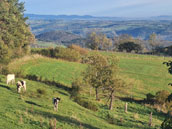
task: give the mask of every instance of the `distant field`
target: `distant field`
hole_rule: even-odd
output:
[[[33,56],[31,57],[26,57],[23,59],[15,61],[11,64],[10,63],[11,71],[16,73],[18,71],[24,71],[22,72],[26,75],[37,75],[44,78],[45,80],[45,78],[51,81],[53,81],[53,79],[56,81],[65,85],[71,85],[72,81],[78,77],[79,76],[80,76],[81,71],[83,71],[86,66],[87,65],[85,65],[78,63],[64,61],[60,60],[52,59],[40,56]],[[16,66],[17,67],[12,67],[12,66]],[[22,61],[25,60],[24,62]]]
[[[44,84],[32,81],[28,81],[28,93],[24,96],[24,100],[30,101],[39,104],[34,106],[35,113],[26,113],[26,108],[31,109],[31,104],[26,103],[26,101],[21,100],[16,92],[16,88],[13,86],[9,87],[4,84],[5,81],[2,75],[2,83],[0,83],[0,101],[3,101],[3,103],[0,107],[0,113],[5,115],[0,115],[0,126],[8,127],[9,126],[4,122],[4,118],[15,127],[14,129],[18,126],[22,128],[30,128],[37,129],[40,125],[40,119],[43,119],[45,128],[48,127],[48,123],[49,119],[53,118],[57,118],[57,127],[73,129],[82,127],[92,129],[96,128],[107,129],[152,129],[148,127],[149,114],[152,110],[153,114],[153,120],[154,128],[159,129],[161,124],[165,117],[165,114],[162,113],[135,102],[129,102],[129,106],[128,113],[124,113],[124,106],[125,102],[118,99],[116,99],[115,103],[115,107],[113,111],[108,111],[107,106],[105,106],[104,102],[96,103],[94,96],[89,97],[85,96],[85,97],[99,105],[99,111],[95,112],[88,110],[80,106],[69,99],[70,97],[68,92],[63,89],[57,88],[53,86],[48,86]],[[158,91],[163,90],[167,90],[172,92],[172,88],[167,84],[172,81],[172,75],[169,74],[166,66],[162,64],[165,61],[171,60],[171,58],[154,56],[142,55],[131,54],[125,53],[118,53],[102,52],[103,55],[109,56],[115,54],[119,59],[120,74],[124,76],[135,79],[138,83],[130,89],[125,89],[130,91],[130,95],[136,99],[141,99],[145,98],[145,95],[150,92],[154,94]],[[16,72],[21,71],[26,75],[37,75],[48,79],[49,80],[54,80],[63,84],[67,86],[71,86],[72,81],[79,76],[86,67],[87,66],[79,63],[72,62],[68,62],[60,60],[52,59],[36,55],[30,57],[26,57],[22,59],[16,60],[9,65],[11,71]],[[62,97],[62,101],[60,105],[60,112],[56,113],[52,110],[53,107],[51,103],[51,98],[54,96],[58,96]],[[123,122],[120,127],[120,123],[114,125],[107,122],[107,114],[111,113],[118,122],[119,122],[122,118]],[[40,98],[34,97],[38,88],[45,89],[47,93],[44,97]],[[24,124],[15,123],[13,122],[18,121],[22,113]],[[6,100],[9,97],[14,98],[8,102],[12,104],[16,103],[18,104],[11,107]],[[7,109],[8,113],[5,113]]]

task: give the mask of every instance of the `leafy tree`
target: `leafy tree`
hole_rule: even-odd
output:
[[[110,102],[109,106],[109,110],[112,110],[113,108],[114,95],[116,92],[120,92],[120,91],[124,90],[124,88],[126,85],[122,78],[119,75],[118,77],[118,73],[119,69],[117,63],[118,65],[118,61],[116,57],[114,56],[112,56],[108,58],[108,62],[109,62],[107,66],[103,69],[102,74],[103,72],[103,81],[104,91],[107,91],[109,98]]]
[[[149,41],[148,39],[149,44],[151,47],[153,51],[153,54],[155,50],[160,47],[160,40],[156,34],[154,33],[152,33],[149,37]]]
[[[100,44],[101,48],[99,49],[105,50],[109,50],[110,48],[111,46],[112,48],[112,40],[111,40],[108,38],[107,37],[105,34],[102,34],[99,36],[100,40]]]
[[[84,78],[85,82],[87,82],[90,86],[94,88],[96,93],[96,100],[99,100],[99,90],[103,85],[103,81],[102,83],[103,78],[102,73],[103,68],[107,65],[107,59],[103,56],[97,53],[90,55],[85,62],[89,64],[89,65],[85,72],[84,73]]]
[[[94,50],[100,50],[98,49],[104,50],[108,50],[112,45],[112,41],[110,39],[109,40],[105,34],[97,34],[94,32],[92,32],[89,36],[88,34],[87,40],[87,44],[86,44],[88,48],[90,48]]]
[[[18,0],[0,0],[0,31],[1,29],[0,38],[0,53],[1,51],[0,58],[0,62],[3,63],[8,63],[11,58],[15,58],[16,57],[21,56],[28,53],[29,51],[29,47],[30,43],[34,41],[34,37],[30,31],[30,30],[27,24],[25,23],[27,19],[25,18],[23,13],[24,11],[24,5],[23,3],[19,3]]]
[[[121,44],[118,46],[118,51],[124,51],[125,49],[126,52],[130,52],[135,51],[137,53],[141,51],[142,49],[141,45],[133,42],[125,42]]]
[[[92,33],[88,35],[87,40],[87,44],[86,44],[88,48],[90,48],[94,50],[98,50],[99,48],[100,43],[100,39],[98,35],[94,32],[92,32]]]
[[[133,51],[137,53],[142,51],[143,50],[142,41],[139,39],[135,39],[131,36],[126,34],[122,35],[118,36],[120,37],[114,37],[115,46],[115,50],[120,51],[132,52]]]

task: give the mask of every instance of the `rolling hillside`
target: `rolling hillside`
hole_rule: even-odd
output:
[[[40,56],[33,56],[31,57],[26,57],[22,59],[16,60],[9,65],[11,71],[19,74],[23,74],[23,76],[30,75],[36,75],[45,79],[58,82],[63,85],[61,87],[57,86],[49,85],[39,82],[27,80],[27,93],[20,95],[16,93],[16,86],[7,86],[5,83],[5,76],[0,76],[1,80],[0,87],[0,101],[2,102],[0,105],[0,128],[5,129],[11,127],[15,129],[28,129],[49,128],[49,121],[56,118],[57,122],[57,128],[70,129],[82,128],[95,129],[97,128],[102,129],[149,129],[148,125],[149,119],[149,114],[152,110],[153,114],[153,122],[154,126],[150,128],[155,128],[159,129],[161,124],[165,117],[165,115],[163,112],[159,112],[135,101],[129,101],[128,113],[126,114],[124,111],[124,105],[127,100],[115,99],[115,106],[114,110],[110,111],[107,108],[104,101],[96,102],[94,96],[85,96],[86,98],[98,105],[99,109],[97,112],[92,111],[82,107],[70,99],[69,91],[65,89],[70,87],[73,80],[78,77],[87,66],[82,64],[47,58]],[[150,92],[154,94],[158,91],[164,89],[172,92],[172,88],[167,85],[170,82],[172,82],[172,76],[167,73],[167,69],[162,63],[163,61],[167,61],[172,58],[165,58],[161,57],[120,53],[109,53],[103,52],[102,54],[108,56],[115,54],[120,60],[119,67],[120,65],[121,70],[120,74],[124,76],[128,76],[136,81],[135,85],[132,88],[128,89],[130,93],[129,97],[130,96],[136,100],[142,100],[146,94]],[[60,96],[62,99],[59,106],[59,112],[53,112],[52,97]],[[115,117],[115,124],[110,124],[110,120],[108,118],[108,113]],[[41,94],[37,90],[38,88],[46,92]],[[117,94],[118,98],[119,97],[124,95]]]

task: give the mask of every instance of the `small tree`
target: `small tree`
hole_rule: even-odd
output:
[[[92,33],[88,35],[87,40],[87,44],[86,44],[88,48],[90,48],[94,50],[98,50],[100,45],[100,37],[94,32],[92,32]]]
[[[107,59],[103,56],[97,53],[96,53],[92,55],[90,55],[87,59],[87,61],[86,61],[89,65],[85,72],[84,73],[84,78],[85,82],[86,82],[91,86],[94,88],[95,88],[96,96],[96,100],[99,100],[99,88],[103,86],[103,84],[102,79],[103,81],[102,71],[107,64]]]
[[[123,43],[118,46],[118,50],[120,51],[124,51],[125,49],[126,52],[130,52],[135,51],[137,53],[141,51],[142,49],[141,45],[134,42],[125,42]]]
[[[112,40],[108,38],[107,37],[105,34],[97,34],[94,32],[92,32],[89,36],[88,34],[87,40],[87,44],[86,44],[88,48],[90,48],[94,50],[99,50],[99,49],[103,50],[107,50],[111,48],[109,47],[112,47]]]
[[[149,36],[149,40],[148,41],[153,53],[159,48],[160,48],[160,42],[161,42],[159,37],[154,33],[153,33]]]
[[[100,37],[100,42],[101,48],[99,49],[105,50],[109,50],[110,48],[111,46],[112,48],[112,40],[108,38],[107,37],[105,34],[101,34]]]

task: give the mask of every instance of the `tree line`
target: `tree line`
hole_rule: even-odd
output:
[[[163,42],[159,36],[154,33],[153,33],[150,35],[148,40],[144,40],[139,38],[134,38],[131,36],[127,34],[120,35],[118,36],[114,36],[114,38],[112,39],[109,38],[104,34],[93,32],[89,34],[88,33],[87,39],[85,45],[87,47],[93,50],[97,50],[114,51],[124,52],[141,53],[147,53],[156,54],[162,46]]]

